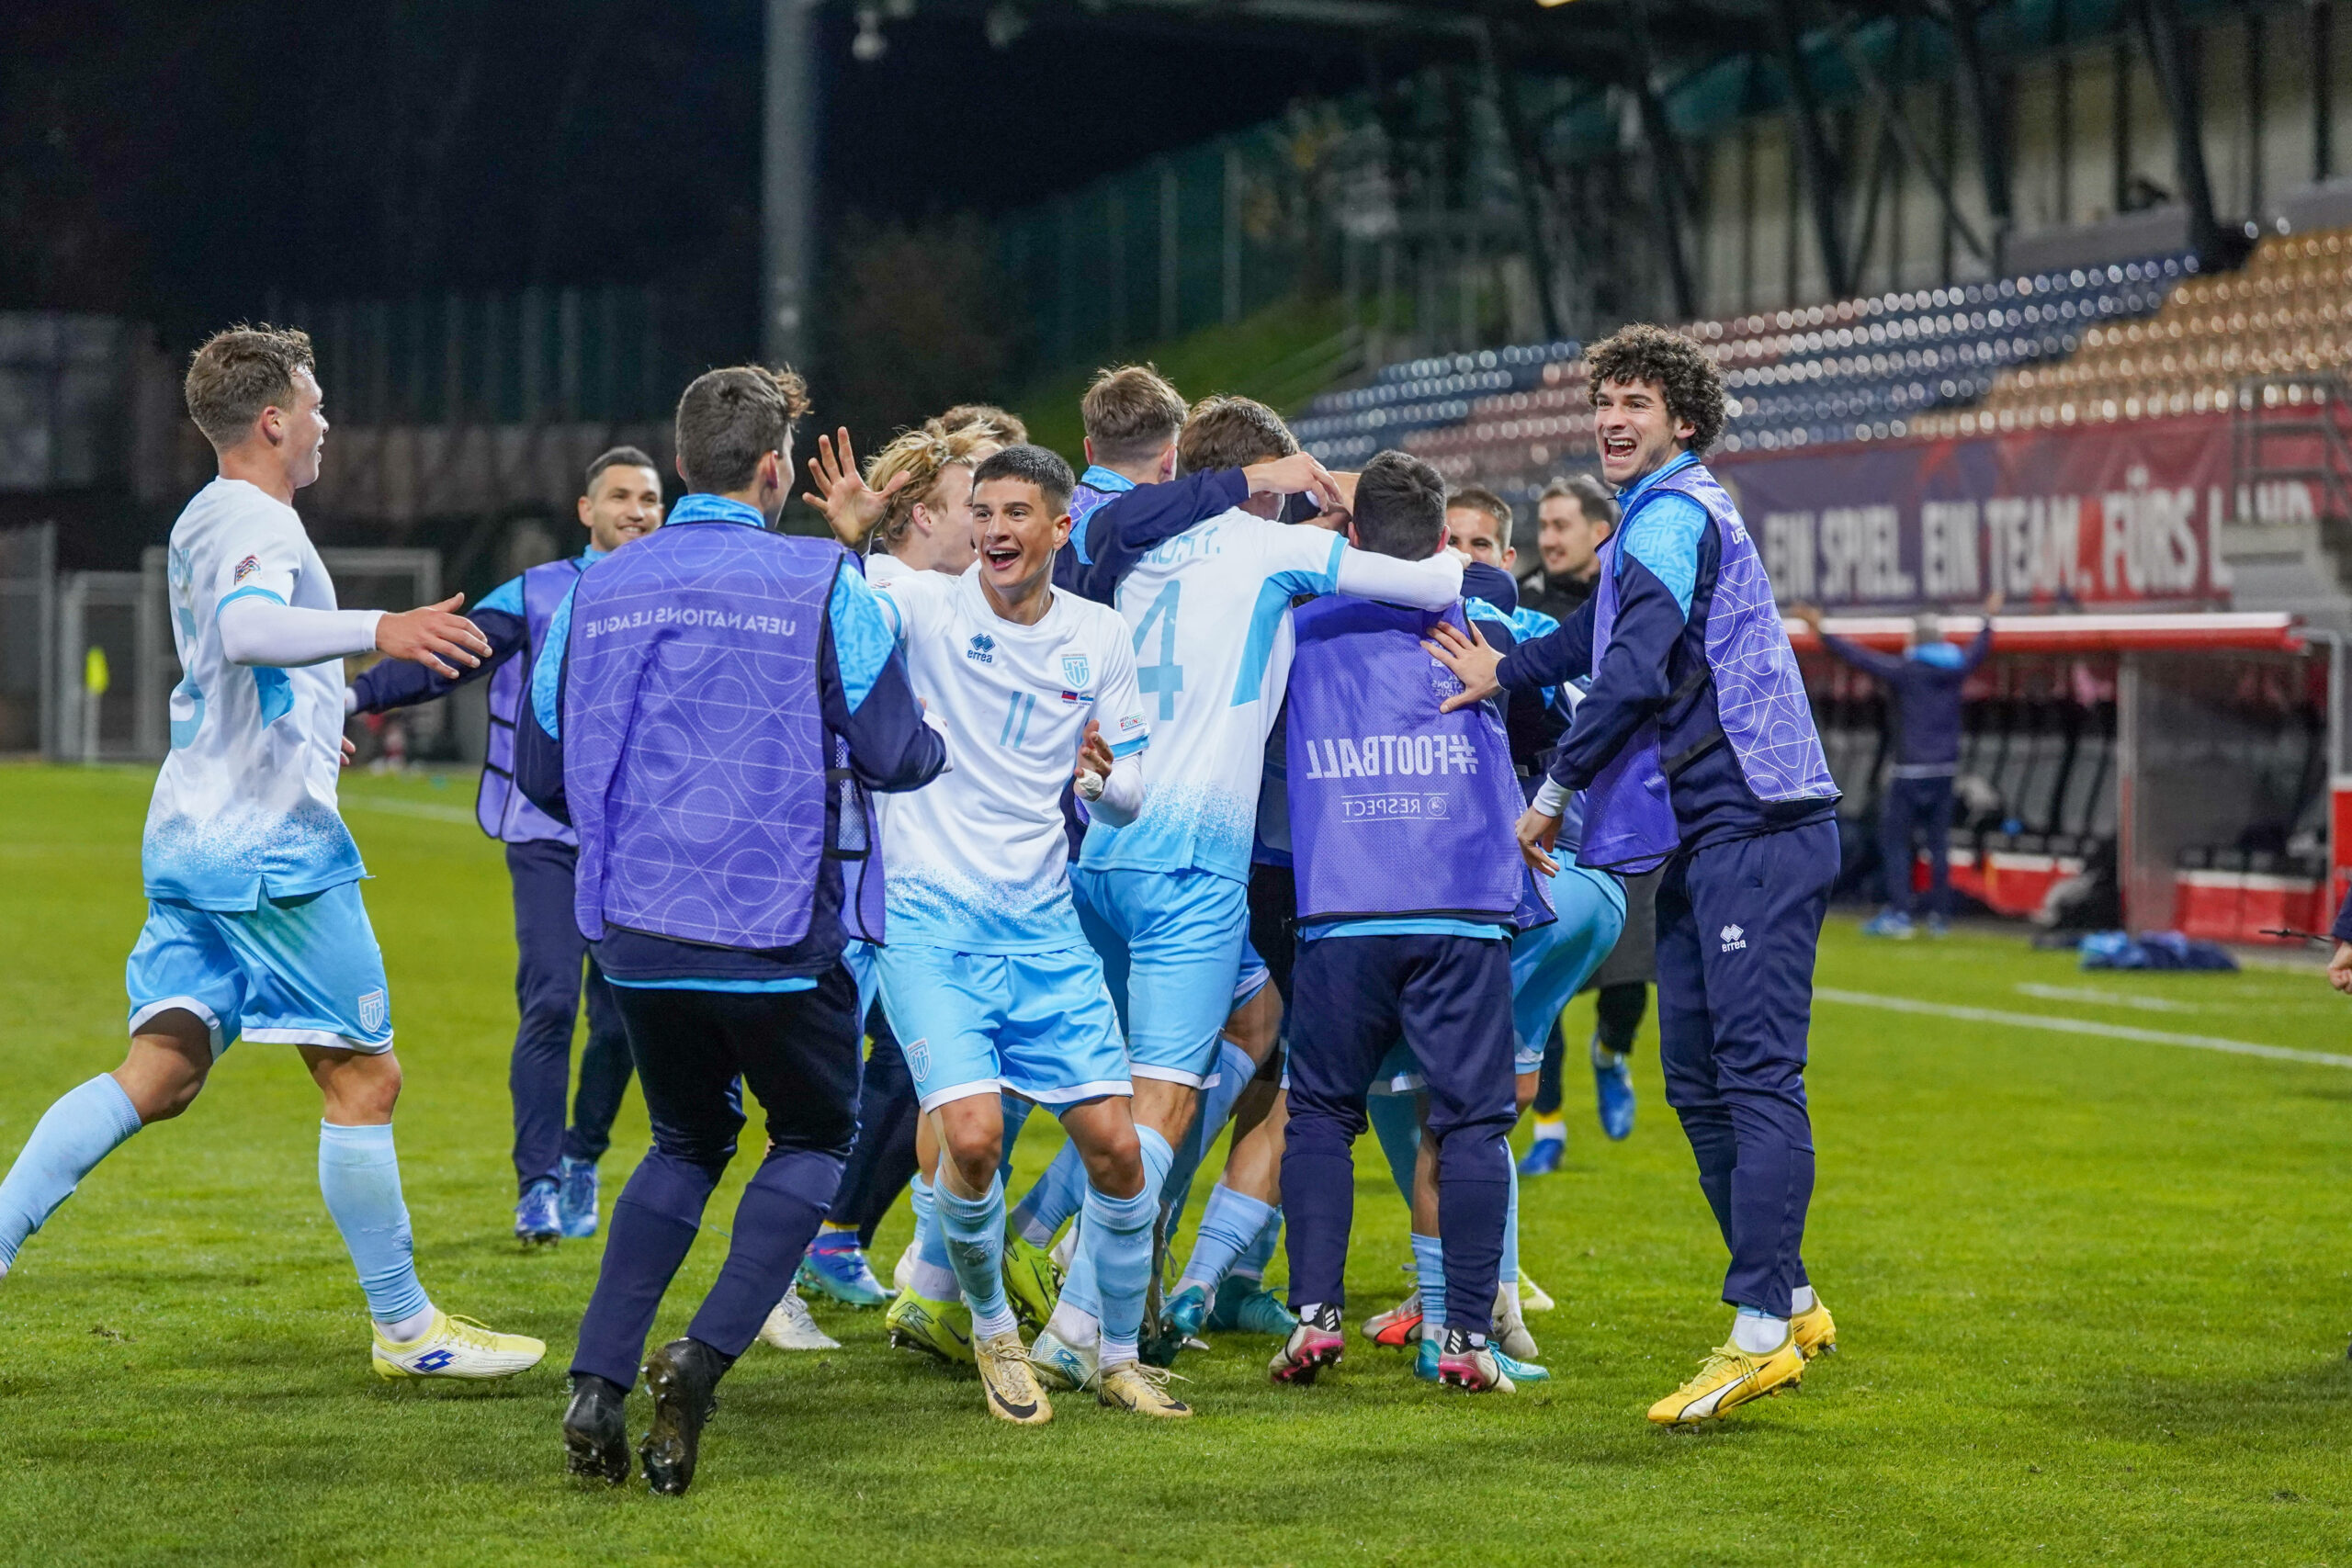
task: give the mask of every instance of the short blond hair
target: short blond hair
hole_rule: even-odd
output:
[[[1188,405],[1172,385],[1149,364],[1101,368],[1080,400],[1081,422],[1096,460],[1111,463],[1136,462],[1155,457],[1176,439],[1188,416]]]
[[[213,334],[194,352],[184,382],[184,394],[191,418],[216,450],[226,450],[244,441],[257,418],[268,407],[290,408],[295,397],[293,377],[300,371],[316,371],[311,339],[301,330],[241,323]]]
[[[902,473],[906,481],[888,499],[885,513],[873,531],[868,547],[889,550],[905,538],[912,525],[912,512],[917,503],[928,503],[946,470],[956,466],[977,467],[978,446],[995,444],[992,433],[978,423],[962,426],[944,434],[929,427],[903,433],[869,461],[865,474],[866,485],[878,491]]]
[[[950,434],[975,429],[999,445],[1019,445],[1028,442],[1027,427],[1020,416],[996,405],[981,403],[967,403],[954,406],[925,424],[927,428],[934,428],[938,434]]]

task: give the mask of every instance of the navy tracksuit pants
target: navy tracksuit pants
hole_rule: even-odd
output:
[[[1954,807],[1953,777],[1947,774],[1924,778],[1891,778],[1887,784],[1880,818],[1881,846],[1886,905],[1892,909],[1907,914],[1914,910],[1913,868],[1915,839],[1925,842],[1930,874],[1928,912],[1939,916],[1950,915],[1949,842]]]
[[[726,1262],[685,1334],[732,1358],[743,1353],[783,1293],[834,1198],[854,1133],[860,1067],[854,980],[837,964],[812,989],[779,994],[626,987],[615,991],[652,1126],[652,1145],[616,1201],[596,1286],[582,1324],[571,1370],[631,1386],[662,1298],[695,1237],[706,1204],[737,1150],[747,1087],[766,1113],[766,1148],[739,1202]]]
[[[513,889],[518,959],[515,988],[520,1021],[509,1070],[514,1124],[514,1161],[520,1192],[537,1180],[557,1179],[560,1156],[594,1162],[609,1147],[610,1131],[631,1076],[630,1052],[613,995],[577,927],[573,906],[577,851],[558,840],[506,844]],[[571,1078],[571,1041],[584,987],[590,1024],[570,1129],[565,1126],[565,1098]]]
[[[1659,1050],[1668,1101],[1679,1115],[1698,1163],[1701,1184],[1732,1257],[1724,1289],[1724,1302],[1786,1317],[1794,1288],[1810,1283],[1802,1258],[1803,1229],[1815,1179],[1815,1154],[1804,1084],[1815,949],[1839,860],[1836,825],[1824,822],[1706,846],[1671,861],[1659,886],[1657,908]]]
[[[1366,1095],[1379,1064],[1401,1035],[1420,1063],[1430,1100],[1428,1132],[1439,1153],[1440,1212],[1447,1294],[1446,1327],[1487,1334],[1497,1292],[1511,1169],[1507,1136],[1517,1118],[1509,942],[1454,935],[1328,936],[1298,944],[1292,978],[1295,990],[1289,1011],[1289,1119],[1281,1177],[1292,1305],[1342,1303],[1354,1190],[1351,1145],[1367,1127]]]

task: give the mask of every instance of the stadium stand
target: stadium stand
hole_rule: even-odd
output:
[[[1680,329],[1716,357],[1736,404],[1723,445],[1724,452],[1769,451],[1922,433],[1927,412],[1983,398],[2010,368],[2061,357],[2118,328],[2106,324],[2156,312],[2177,285],[2196,273],[2195,257],[2174,254],[1943,288],[1883,294],[1804,308],[1690,323]],[[1399,445],[1430,461],[1451,481],[1486,483],[1516,502],[1532,495],[1554,471],[1591,460],[1589,419],[1579,344],[1555,342],[1385,367],[1367,386],[1317,398],[1294,425],[1303,443],[1330,465],[1355,466],[1382,446]]]
[[[2061,363],[2013,367],[1997,374],[1981,407],[1958,412],[1937,412],[1917,423],[1918,434],[1947,436],[2230,411],[2242,377],[2311,374],[2340,369],[2352,359],[2352,229],[2266,239],[2238,272],[2186,280],[2149,320],[2093,326],[2084,333],[2081,350]],[[2303,388],[2266,388],[2264,396],[2301,403]]]

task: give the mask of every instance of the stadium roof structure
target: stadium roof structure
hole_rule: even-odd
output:
[[[992,41],[1008,48],[1031,27],[1225,38],[1362,51],[1369,78],[1436,62],[1466,62],[1490,73],[1524,192],[1541,191],[1555,161],[1621,152],[1629,102],[1657,190],[1645,217],[1657,225],[1676,304],[1684,319],[1698,315],[1693,231],[1700,186],[1685,144],[1745,117],[1779,110],[1791,121],[1811,227],[1832,298],[1854,293],[1856,266],[1845,213],[1849,178],[1827,111],[1864,100],[1880,108],[1896,152],[1935,192],[1961,243],[1995,273],[2014,216],[2008,63],[2020,57],[2132,29],[2144,47],[2170,122],[2190,248],[2212,262],[2232,259],[2240,239],[2220,229],[2206,166],[2189,20],[2227,8],[2229,0],[860,0],[861,32],[927,16],[980,17]],[[808,18],[829,0],[768,0],[770,348],[797,350],[807,254],[808,147],[808,118],[815,107]],[[1899,87],[1950,77],[1954,82],[1976,157],[1989,232],[1967,222],[1929,131],[1912,126],[1896,106]],[[1549,272],[1530,196],[1530,241],[1539,269]]]

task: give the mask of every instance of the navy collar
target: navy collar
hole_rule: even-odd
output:
[[[723,522],[741,525],[765,530],[771,525],[756,507],[737,500],[709,492],[691,492],[680,498],[666,516],[665,525],[698,522]]]

